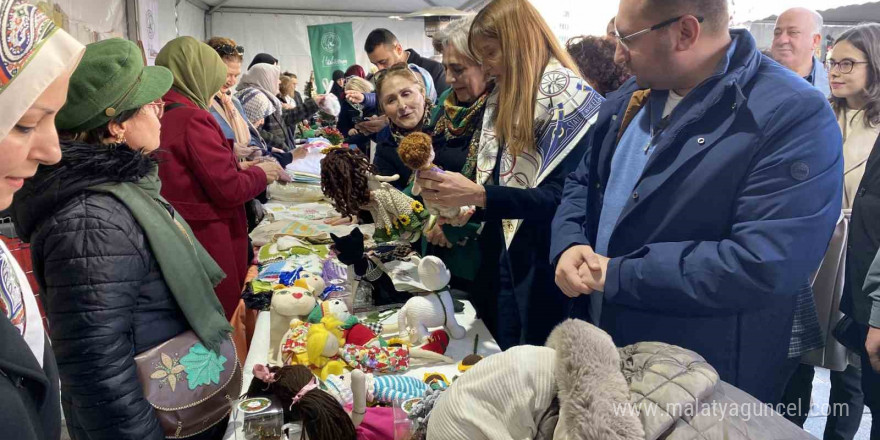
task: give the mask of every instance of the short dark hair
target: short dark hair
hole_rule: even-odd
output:
[[[729,24],[730,18],[728,11],[727,0],[646,0],[644,5],[645,10],[652,11],[658,15],[658,19],[668,19],[676,16],[685,14],[697,16],[702,16],[704,19],[704,27],[714,31],[726,30]]]
[[[373,30],[368,36],[364,48],[368,54],[373,52],[375,48],[381,45],[392,45],[399,42],[397,38],[391,31],[383,28]]]
[[[604,96],[618,89],[631,75],[625,66],[615,63],[614,58],[616,43],[603,38],[592,36],[582,36],[570,39],[566,44],[566,48],[578,66],[585,80],[599,93]]]
[[[297,79],[297,75],[294,73],[287,71],[286,71],[282,73],[282,76],[285,76],[290,78]]]

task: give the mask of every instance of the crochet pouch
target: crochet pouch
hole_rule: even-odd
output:
[[[187,331],[135,357],[139,379],[145,397],[153,407],[166,438],[176,439],[192,436],[205,431],[225,419],[231,410],[231,402],[237,398],[242,386],[242,370],[237,358],[234,343],[230,337],[221,345],[219,353],[206,348],[194,332]]]

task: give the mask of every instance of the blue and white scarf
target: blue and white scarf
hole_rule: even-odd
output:
[[[584,136],[597,117],[599,108],[604,98],[592,89],[589,84],[574,72],[562,66],[557,60],[553,59],[548,64],[544,71],[538,92],[535,113],[536,148],[532,151],[523,151],[517,156],[511,155],[506,145],[501,149],[495,133],[495,114],[497,109],[499,88],[495,88],[488,98],[480,136],[477,163],[477,182],[483,184],[489,183],[497,162],[501,165],[499,185],[518,188],[536,188],[562,162]],[[521,223],[521,219],[509,219],[502,222],[506,245],[509,247]],[[498,161],[499,151],[502,157]]]

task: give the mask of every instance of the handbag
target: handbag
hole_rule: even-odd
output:
[[[231,335],[222,344],[218,353],[206,348],[195,333],[190,330],[135,356],[139,380],[145,397],[154,409],[165,436],[173,439],[189,437],[205,431],[224,420],[231,411],[232,401],[237,398],[243,385],[242,372]]]
[[[844,315],[835,326],[832,333],[835,338],[845,347],[849,350],[854,352],[861,356],[867,356],[867,352],[865,347],[868,330],[867,326],[861,325],[848,315]]]

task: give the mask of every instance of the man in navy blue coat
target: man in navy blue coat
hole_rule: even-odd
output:
[[[641,341],[660,341],[686,347],[705,357],[726,380],[768,403],[778,402],[790,371],[781,371],[788,352],[796,296],[811,294],[810,275],[818,268],[840,212],[842,184],[842,140],[835,118],[821,93],[787,69],[761,55],[752,36],[744,30],[728,30],[727,0],[621,0],[616,22],[617,40],[616,62],[625,63],[637,76],[608,97],[586,139],[589,149],[578,169],[568,177],[552,229],[551,260],[556,267],[556,282],[566,294],[591,307],[589,313],[621,346]]]

